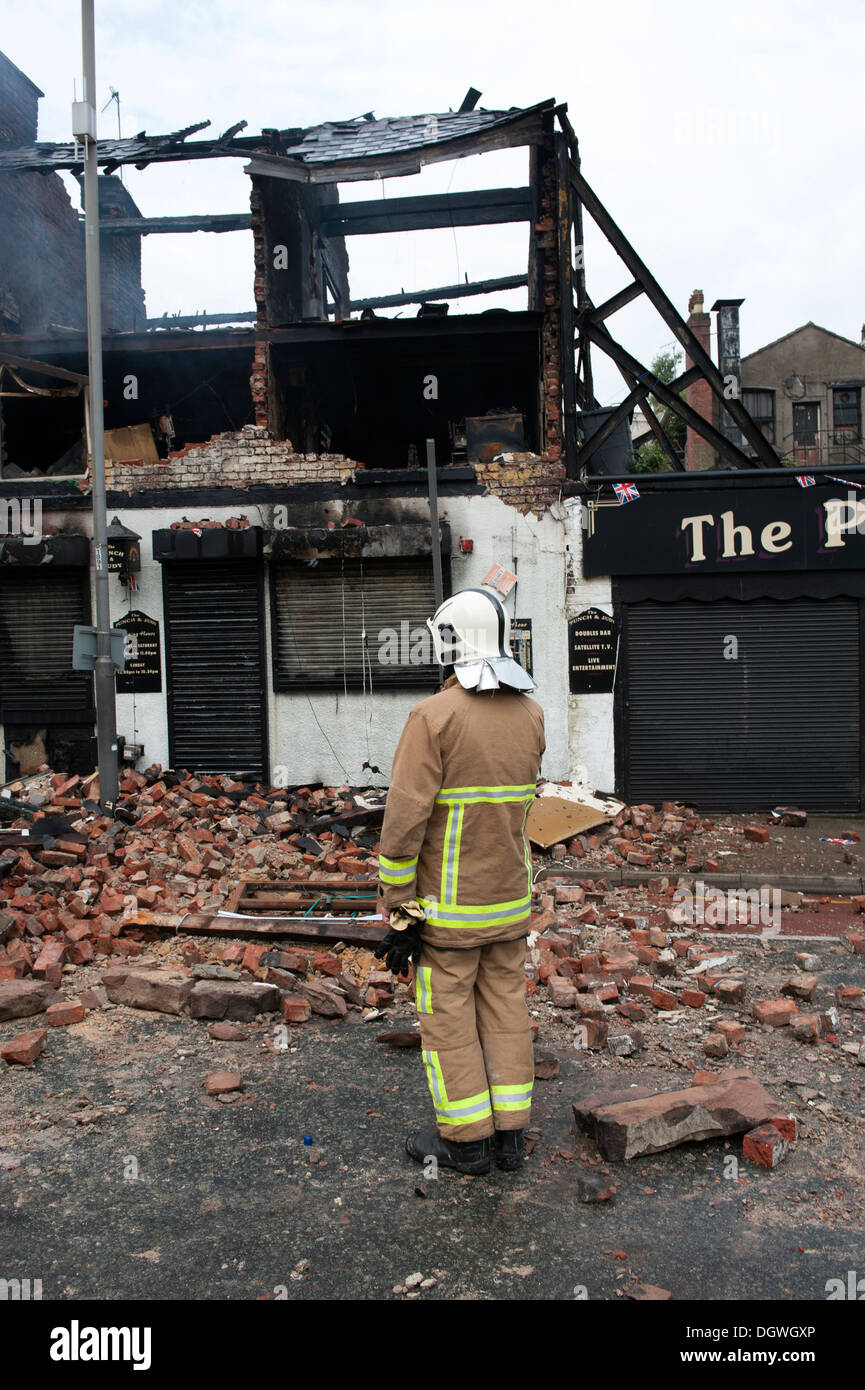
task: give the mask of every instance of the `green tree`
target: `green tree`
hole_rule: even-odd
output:
[[[636,473],[655,473],[672,470],[672,466],[659,441],[653,436],[651,440],[643,445],[635,452],[631,470]],[[677,454],[684,455],[686,426],[677,414],[664,405],[651,393],[648,397],[648,403],[658,418]],[[677,349],[658,351],[651,364],[651,370],[657,379],[667,385],[679,374],[679,366],[683,354]]]

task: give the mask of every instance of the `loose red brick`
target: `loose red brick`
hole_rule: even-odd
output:
[[[49,1005],[46,1011],[46,1020],[53,1026],[66,1026],[84,1021],[86,1010],[80,1000],[68,1000]]]
[[[724,1003],[734,1004],[739,1003],[744,999],[745,989],[745,982],[735,977],[727,976],[717,979],[712,990],[713,995]]]
[[[0,1050],[0,1055],[7,1064],[31,1065],[39,1056],[43,1050],[47,1036],[47,1028],[30,1030],[15,1036],[7,1041]]]
[[[285,993],[282,997],[281,1005],[283,1016],[288,1022],[297,1023],[304,1023],[311,1017],[311,1004],[307,999],[297,994]]]
[[[721,1020],[715,1026],[715,1031],[723,1035],[731,1047],[739,1046],[744,1039],[746,1031],[745,1025],[729,1020]]]
[[[691,989],[684,989],[680,996],[681,1002],[687,1006],[693,1008],[701,1008],[705,1003],[706,996],[702,991]]]
[[[843,1007],[856,1010],[865,1010],[865,990],[857,987],[851,987],[844,985],[838,985],[835,990],[836,1001]]]
[[[203,1083],[207,1096],[217,1096],[242,1089],[242,1077],[240,1072],[216,1071],[207,1075]]]
[[[627,990],[629,995],[648,998],[650,999],[656,987],[653,979],[648,976],[639,976],[635,975],[630,977],[627,984]]]
[[[769,830],[763,827],[748,825],[743,828],[744,837],[751,842],[756,843],[768,843],[770,836]]]
[[[580,904],[584,902],[585,898],[585,891],[579,884],[571,885],[564,885],[560,884],[555,887],[554,892],[555,902],[558,904]]]
[[[597,1050],[603,1048],[607,1041],[609,1025],[605,1019],[593,1019],[589,1018],[581,1020],[577,1028],[575,1038],[578,1045],[588,1050]]]
[[[781,987],[781,994],[811,1002],[813,998],[818,982],[816,975],[801,974],[794,976]]]
[[[773,1124],[765,1124],[745,1134],[743,1141],[743,1157],[764,1167],[774,1168],[782,1161],[788,1150],[788,1143]]]
[[[668,1010],[677,1009],[680,1003],[679,996],[670,991],[658,988],[654,988],[650,994],[651,1002],[655,1008],[662,1010]]]
[[[799,1015],[791,1019],[791,1028],[794,1035],[799,1041],[810,1042],[816,1041],[820,1034],[820,1027],[819,1016],[815,1013],[799,1014]]]
[[[46,941],[43,946],[33,965],[33,973],[36,978],[40,978],[55,986],[60,984],[62,977],[62,965],[66,958],[66,944],[61,941]]]
[[[756,1021],[771,1027],[789,1026],[793,1018],[797,1015],[798,1011],[793,1001],[779,998],[774,1000],[755,1002],[752,1007],[752,1015]]]
[[[556,975],[551,975],[547,981],[547,987],[551,1003],[556,1007],[569,1009],[576,1007],[578,995],[576,988],[571,982]]]
[[[619,1015],[630,1021],[638,1022],[644,1020],[646,1016],[645,1010],[635,1003],[626,1000],[622,1000],[616,1005],[616,1010]]]

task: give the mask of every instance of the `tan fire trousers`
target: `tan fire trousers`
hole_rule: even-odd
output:
[[[522,938],[469,949],[444,949],[425,946],[415,972],[415,990],[425,1067],[440,1135],[455,1142],[473,1141],[492,1135],[494,1130],[521,1129],[529,1123],[534,1069],[533,1048],[525,995],[526,940]]]

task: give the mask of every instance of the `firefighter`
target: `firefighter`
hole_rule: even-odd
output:
[[[529,1121],[534,1070],[532,1041],[525,997],[525,941],[530,929],[532,867],[525,827],[545,747],[542,709],[525,693],[535,688],[524,669],[512,658],[509,618],[496,591],[482,588],[460,591],[441,605],[429,623],[438,664],[454,669],[441,690],[412,709],[396,750],[381,837],[379,903],[391,926],[377,953],[395,973],[405,973],[412,960],[423,1060],[435,1110],[436,1128],[410,1135],[405,1146],[410,1156],[476,1175],[490,1171],[492,1151],[500,1170],[515,1170],[523,1166],[523,1132]]]

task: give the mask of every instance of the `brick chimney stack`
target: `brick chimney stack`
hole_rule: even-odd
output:
[[[700,471],[712,469],[716,466],[715,450],[694,431],[689,427],[686,434],[685,467],[687,471]],[[711,356],[711,324],[710,315],[704,311],[704,297],[702,289],[695,289],[690,296],[688,326],[700,342],[707,354]],[[686,389],[686,402],[708,422],[714,422],[714,397],[708,383],[702,378]],[[692,359],[686,354],[685,371],[693,365]]]

